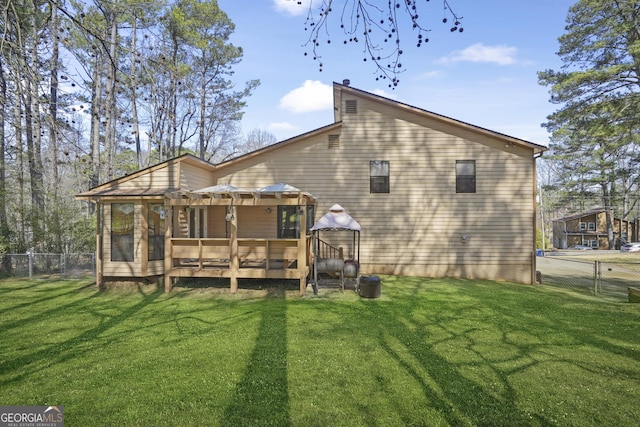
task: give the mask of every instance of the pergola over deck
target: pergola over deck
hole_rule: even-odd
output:
[[[192,191],[176,191],[167,193],[165,200],[168,226],[165,231],[165,291],[171,291],[174,277],[213,277],[230,278],[231,293],[238,289],[238,279],[299,279],[301,295],[305,295],[311,262],[310,237],[306,236],[307,207],[315,203],[315,196],[283,183],[254,190],[247,190],[224,184]],[[205,209],[212,216],[205,221],[218,231],[216,237],[205,231],[196,236],[184,227],[191,210]],[[296,229],[286,236],[278,235],[278,221],[295,224]],[[274,213],[290,217],[278,217]]]

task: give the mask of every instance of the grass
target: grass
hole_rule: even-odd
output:
[[[353,292],[321,289],[319,296],[298,297],[295,286],[240,290],[235,296],[216,288],[178,288],[168,295],[150,286],[113,288],[99,293],[88,281],[24,280],[0,280],[0,405],[64,405],[66,426],[111,425],[174,426],[392,426],[403,425],[570,426],[636,426],[640,417],[640,305],[608,302],[548,288],[485,281],[384,277],[380,299],[360,299]]]

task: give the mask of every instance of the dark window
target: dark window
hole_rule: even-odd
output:
[[[389,193],[390,191],[389,179],[390,175],[390,165],[389,161],[373,160],[375,161],[370,161],[370,193]]]
[[[296,206],[278,206],[278,238],[300,238],[300,220],[299,209],[302,207]],[[306,218],[306,233],[308,234],[310,229],[314,223],[315,205],[307,205]]]
[[[155,203],[148,205],[148,216],[147,220],[148,228],[148,260],[151,261],[164,259],[164,244],[165,222],[165,211],[164,204]]]
[[[458,160],[456,163],[456,193],[476,193],[476,167],[475,160]]]
[[[134,203],[113,203],[111,206],[111,261],[134,261]]]

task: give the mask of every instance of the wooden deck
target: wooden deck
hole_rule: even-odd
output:
[[[308,261],[310,252],[310,238],[306,239],[305,247],[299,248],[300,239],[237,239],[235,248],[233,239],[207,238],[171,238],[169,267],[165,274],[166,285],[170,290],[172,278],[189,277],[200,277],[231,278],[231,292],[237,291],[237,279],[245,278],[256,279],[295,279],[300,281],[300,292],[304,295],[311,266]]]

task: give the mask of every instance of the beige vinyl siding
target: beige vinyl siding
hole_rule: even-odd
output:
[[[183,190],[196,190],[215,185],[210,173],[206,172],[202,169],[194,165],[189,164],[183,161],[180,165],[180,188]]]
[[[179,167],[177,163],[168,163],[162,167],[145,174],[143,174],[134,178],[120,182],[115,188],[122,190],[146,190],[150,191],[157,190],[163,191],[175,187],[174,183],[177,183],[178,167]]]
[[[227,229],[227,223],[225,219],[226,213],[226,206],[209,206],[207,212],[207,230],[209,238],[228,238]]]
[[[148,268],[147,275],[149,276],[160,275],[164,274],[164,260],[155,260],[153,261],[149,261],[148,264]]]
[[[238,238],[249,238],[272,239],[277,238],[277,207],[271,207],[271,213],[267,212],[264,206],[244,206],[235,208],[238,215],[238,225],[239,223],[238,234]]]
[[[327,134],[320,134],[279,151],[275,150],[260,157],[260,164],[254,159],[221,170],[217,181],[243,187],[257,187],[282,181],[311,193],[318,198],[316,206],[316,219],[323,215],[333,203],[340,203],[362,226],[360,262],[365,273],[387,273],[416,274],[433,276],[480,277],[530,282],[533,251],[534,190],[533,173],[534,163],[532,150],[517,146],[413,113],[357,98],[357,114],[344,114],[339,148],[327,149]],[[369,163],[372,159],[390,161],[390,193],[369,194]],[[456,194],[455,160],[476,160],[476,193]]]

